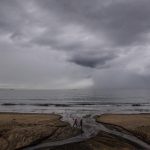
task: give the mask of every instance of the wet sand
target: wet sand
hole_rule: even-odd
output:
[[[76,143],[66,144],[62,146],[59,146],[47,149],[45,150],[71,150],[69,149],[75,150],[79,150],[77,149],[84,150],[149,150],[149,148],[143,148],[138,141],[136,143],[126,139],[120,136],[117,136],[113,134],[100,130],[98,134],[94,137],[90,139],[88,139],[82,142]],[[135,132],[134,135],[139,137],[144,141],[149,141],[149,136],[148,136],[150,132],[149,133],[150,121],[150,114],[126,115],[121,115],[123,114],[117,115],[109,114],[103,115],[95,117],[96,121],[103,124],[106,127],[112,130],[113,131],[118,131],[122,133],[124,133],[128,135],[133,135],[133,131]],[[147,140],[144,139],[145,135],[147,136]],[[141,129],[142,127],[142,131]]]
[[[66,145],[51,148],[47,149],[42,149],[45,150],[143,150],[142,147],[137,146],[139,145],[134,145],[134,144],[129,142],[129,141],[124,140],[124,139],[110,134],[105,132],[101,131],[98,135],[93,138],[90,139],[83,142],[68,144],[64,144]]]
[[[121,127],[126,130],[130,132],[132,134],[133,134],[139,138],[145,141],[150,144],[150,114],[103,114],[105,115],[98,116],[96,117],[96,121],[99,122],[106,124],[110,124],[115,126]]]

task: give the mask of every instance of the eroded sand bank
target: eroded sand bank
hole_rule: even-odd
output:
[[[64,122],[60,120],[61,116],[54,114],[29,114],[9,113],[0,113],[0,149],[3,150],[12,150],[21,148],[28,145],[35,144],[47,139],[48,138],[52,141],[59,140],[71,137],[77,135],[79,131],[70,127],[69,123]]]
[[[98,116],[96,117],[96,121],[99,122],[103,123],[110,124],[114,125],[119,126],[127,130],[136,136],[150,144],[150,114],[103,114],[105,115]]]

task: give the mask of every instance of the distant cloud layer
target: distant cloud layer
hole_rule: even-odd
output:
[[[150,87],[150,23],[150,10],[149,8],[150,4],[149,0],[72,0],[12,0],[0,0],[0,87],[5,88],[46,88],[50,89],[65,88],[86,88],[90,87],[101,88],[119,88],[130,87],[145,88]]]

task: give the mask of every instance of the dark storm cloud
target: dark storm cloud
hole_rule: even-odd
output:
[[[95,34],[99,34],[103,33],[108,39],[108,44],[122,45],[126,45],[135,44],[141,40],[146,33],[150,31],[150,16],[149,18],[150,11],[149,7],[150,5],[150,1],[148,0],[112,0],[108,0],[104,1],[98,0],[63,0],[43,0],[41,1],[39,0],[39,5],[51,13],[53,13],[58,18],[61,20],[62,24],[69,23],[77,23],[92,31]]]
[[[96,68],[98,66],[102,67],[103,68],[107,67],[106,68],[108,67],[106,66],[105,66],[107,62],[115,58],[115,56],[110,54],[108,55],[94,55],[89,53],[87,56],[87,52],[86,54],[74,55],[69,61],[81,66],[85,67]]]
[[[144,86],[150,75],[149,63],[150,53],[149,49],[150,31],[150,8],[149,10],[150,0],[29,0],[0,0],[0,86],[13,87],[13,86],[20,87],[60,88],[67,88],[88,87],[94,85],[103,87],[108,86],[112,83],[112,87],[116,85],[123,86],[121,85],[131,86],[131,84],[140,85]]]

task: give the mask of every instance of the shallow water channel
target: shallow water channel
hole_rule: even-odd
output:
[[[119,131],[112,129],[108,128],[102,124],[100,123],[95,122],[95,118],[94,120],[93,116],[90,116],[83,119],[83,129],[84,133],[80,135],[70,138],[63,140],[52,142],[48,141],[32,146],[22,149],[25,150],[37,150],[49,148],[57,146],[61,146],[66,144],[75,143],[81,142],[96,136],[100,131],[104,131],[111,134],[124,139],[137,145],[143,149],[146,150],[150,150],[150,145],[141,140],[136,137],[132,135],[126,134],[128,133],[123,133]],[[71,123],[72,118],[67,118],[69,117],[64,116],[62,120],[65,121],[69,121],[67,122]]]

